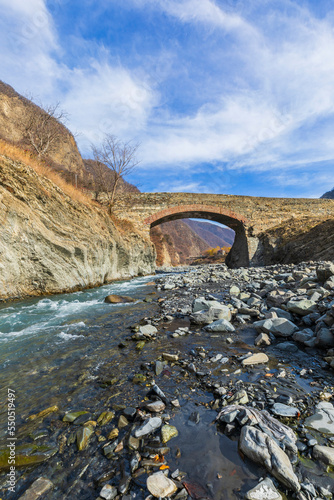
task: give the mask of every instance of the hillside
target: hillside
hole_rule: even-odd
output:
[[[219,226],[205,221],[206,220],[200,221],[196,220],[186,219],[185,222],[191,229],[207,243],[209,247],[214,248],[218,246],[222,247],[225,246],[232,247],[234,240],[234,231],[231,229],[223,226]]]
[[[263,246],[265,266],[278,263],[297,263],[310,260],[334,260],[334,220],[324,217],[322,221],[319,217],[312,218],[293,218],[283,224],[268,230],[260,236],[260,240]]]
[[[16,92],[13,88],[1,81],[0,82],[0,138],[18,145],[28,150],[28,146],[24,140],[24,132],[28,114],[29,115],[32,111],[38,115],[44,113],[41,109],[29,100]],[[68,180],[73,180],[73,174],[77,174],[80,181],[85,180],[85,169],[84,164],[73,135],[64,125],[60,125],[61,133],[53,151],[48,154],[50,166],[57,170],[61,170],[69,173]],[[52,119],[55,126],[59,125],[54,118]]]
[[[162,224],[151,229],[151,239],[156,248],[157,254],[157,266],[168,265],[174,266],[187,263],[189,258],[199,256],[208,248],[208,244],[201,238],[186,224],[184,220],[177,220]]]
[[[332,190],[325,193],[320,197],[323,199],[334,199],[334,187]]]
[[[27,157],[26,161],[17,159],[24,153],[18,151],[16,160],[14,147],[10,155],[4,152],[8,146],[3,146],[0,154],[0,300],[77,290],[106,283],[115,279],[153,273],[155,265],[153,247],[150,241],[137,232],[129,222],[112,220],[103,209],[70,186],[62,188],[44,175],[42,169]]]

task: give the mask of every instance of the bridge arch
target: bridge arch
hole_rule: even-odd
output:
[[[222,224],[231,228],[235,233],[235,240],[231,250],[227,256],[226,263],[229,267],[249,267],[249,256],[248,243],[245,230],[245,226],[247,219],[243,216],[223,207],[200,204],[193,204],[191,205],[179,205],[160,210],[156,212],[144,219],[144,223],[148,225],[152,228],[165,222],[180,219],[191,218],[211,220]]]

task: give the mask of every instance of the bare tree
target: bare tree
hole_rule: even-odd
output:
[[[98,176],[98,183],[102,182],[104,185],[103,190],[107,193],[109,204],[109,210],[111,213],[111,208],[114,202],[119,184],[119,181],[133,171],[139,163],[136,157],[139,145],[131,142],[123,142],[113,135],[111,134],[106,134],[101,146],[101,147],[92,146],[92,150],[94,158],[97,164]],[[106,171],[109,175],[104,176],[100,167],[105,164],[113,174],[113,179],[110,175],[110,172]],[[99,178],[99,173],[102,173],[101,178]]]
[[[49,105],[45,107],[38,106],[33,103],[25,106],[25,111],[23,119],[23,139],[32,149],[36,153],[38,157],[43,157],[55,151],[58,142],[61,138],[64,132],[64,126],[62,122],[66,119],[66,113],[62,110],[59,109],[59,103],[53,105]]]

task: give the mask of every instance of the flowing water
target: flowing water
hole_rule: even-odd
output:
[[[59,445],[63,413],[72,410],[89,410],[96,418],[101,412],[116,405],[139,406],[148,391],[144,383],[138,385],[131,383],[131,375],[139,373],[143,364],[153,362],[164,352],[177,352],[188,355],[190,350],[205,346],[209,356],[221,352],[230,357],[246,353],[253,341],[253,334],[243,333],[242,340],[230,346],[223,345],[220,336],[213,336],[203,332],[171,340],[170,335],[177,327],[190,325],[180,319],[160,327],[158,340],[147,344],[142,351],[136,350],[135,343],[125,341],[131,334],[130,326],[159,312],[157,302],[142,302],[147,296],[157,298],[155,286],[147,284],[153,277],[146,277],[111,284],[95,289],[69,294],[38,298],[2,305],[0,309],[0,383],[1,391],[0,436],[2,449],[6,442],[7,418],[7,388],[16,390],[16,418],[18,441],[32,442],[31,431],[46,431],[43,443]],[[171,423],[179,429],[179,436],[172,441],[168,463],[172,471],[178,468],[187,474],[186,478],[204,487],[210,498],[234,500],[256,484],[263,471],[249,461],[243,461],[238,452],[237,441],[229,439],[213,422],[217,413],[208,406],[213,396],[200,386],[200,381],[193,381],[179,366],[167,367],[157,379],[169,399],[178,398],[182,409],[171,412]],[[42,475],[51,479],[56,488],[44,498],[48,500],[68,498],[84,500],[98,497],[97,477],[110,469],[110,463],[96,444],[79,454],[74,444],[40,466],[18,473],[16,494],[6,492],[4,473],[0,476],[1,498],[16,500],[33,480]],[[223,384],[233,381],[256,381],[263,377],[263,368],[256,368],[246,373],[240,373],[235,369],[225,374],[219,366],[216,375]],[[36,426],[35,421],[26,424],[29,416],[54,405],[58,405],[59,413],[47,418]],[[114,305],[104,303],[104,297],[109,294],[129,295],[137,300],[133,303]],[[145,486],[145,475],[134,481],[135,498],[142,499],[140,488]],[[307,382],[298,378],[298,384],[292,390],[312,392]],[[77,481],[88,463],[89,468],[86,474],[78,485]],[[274,358],[269,368],[272,373],[278,372]],[[195,413],[199,414],[196,426],[189,417]]]
[[[105,363],[117,362],[115,358],[118,353],[116,346],[124,336],[127,327],[149,313],[154,307],[140,301],[153,289],[145,284],[152,278],[147,277],[116,283],[95,289],[69,294],[53,296],[46,298],[38,298],[2,305],[0,309],[0,382],[2,403],[7,399],[7,388],[14,389],[16,393],[18,425],[21,417],[54,404],[63,407],[65,402],[78,384],[78,378],[88,370],[91,377],[98,372],[100,367]],[[105,303],[104,298],[109,294],[127,295],[139,300],[135,303],[114,305]],[[0,432],[3,437],[6,429],[6,407],[2,404],[0,418]]]

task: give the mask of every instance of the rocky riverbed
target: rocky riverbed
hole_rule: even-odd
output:
[[[322,262],[308,262],[295,266],[289,265],[233,270],[221,265],[179,269],[156,278],[144,300],[152,307],[150,316],[125,329],[117,348],[119,361],[103,366],[95,377],[88,373],[81,379],[74,405],[70,400],[66,409],[53,405],[25,418],[18,431],[16,492],[6,490],[8,452],[1,452],[3,498],[42,499],[152,499],[156,498],[187,499],[227,499],[274,500],[282,498],[305,500],[332,498],[334,491],[334,264]]]

